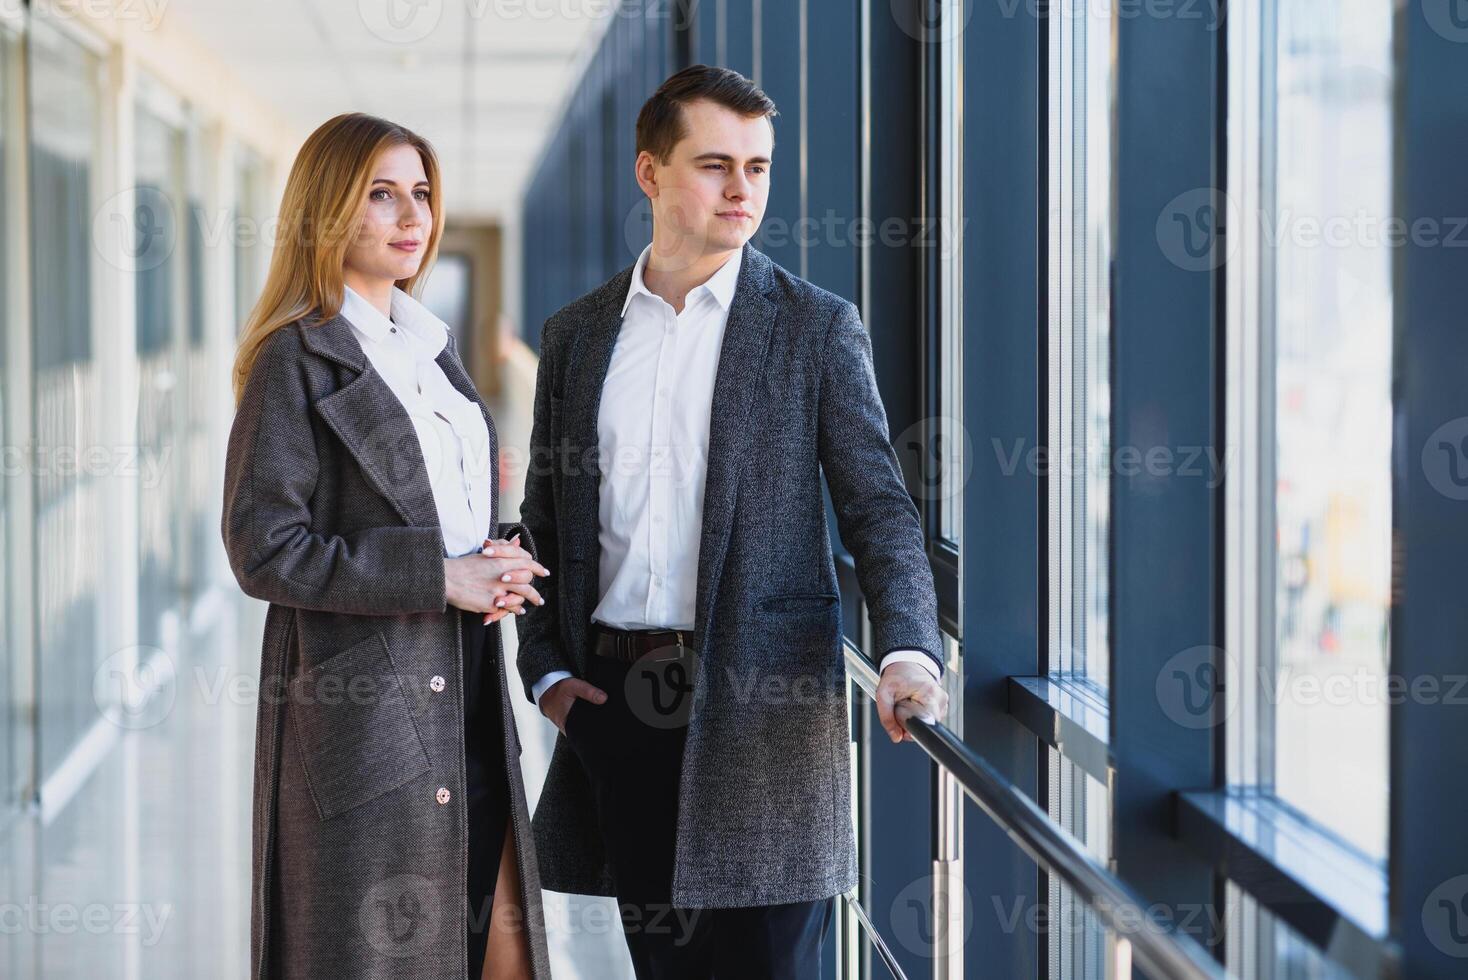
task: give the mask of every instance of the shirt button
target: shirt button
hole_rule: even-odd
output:
[[[444,805],[448,803],[451,797],[450,791],[445,787],[439,787],[436,793],[436,800],[440,805]]]
[[[429,686],[434,693],[442,692],[445,688],[446,683],[444,677],[440,676],[435,676],[430,679]]]
[[[670,392],[668,388],[665,387],[660,389],[658,393],[660,397],[667,398]]]

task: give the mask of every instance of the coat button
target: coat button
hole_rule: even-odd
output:
[[[451,797],[450,791],[445,787],[439,787],[436,793],[436,800],[441,805],[447,804]]]
[[[445,679],[441,676],[435,676],[430,679],[429,685],[431,690],[436,693],[441,692],[445,689]]]

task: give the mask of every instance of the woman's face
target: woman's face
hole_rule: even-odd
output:
[[[412,145],[397,145],[381,152],[375,162],[361,226],[355,240],[346,253],[344,264],[346,269],[365,279],[396,281],[411,277],[418,271],[431,230],[430,189],[420,155]]]

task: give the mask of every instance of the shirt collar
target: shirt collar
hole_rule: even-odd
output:
[[[705,291],[727,312],[731,305],[735,294],[743,255],[742,247],[714,273],[710,278],[690,292],[684,308],[694,300],[700,290]],[[643,273],[652,249],[650,243],[641,253],[633,269],[631,281],[621,312],[624,319],[634,297],[640,295],[657,298],[645,285]]]
[[[384,317],[376,307],[349,286],[344,284],[344,294],[341,312],[356,329],[369,338],[380,343],[387,341],[391,326],[397,325],[402,328],[407,336],[417,342],[413,345],[420,358],[435,359],[447,344],[448,326],[425,306],[400,288],[393,286],[390,302],[391,319]]]

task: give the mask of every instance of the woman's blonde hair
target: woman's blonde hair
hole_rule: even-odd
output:
[[[258,354],[274,331],[313,313],[326,320],[339,313],[344,297],[343,262],[360,226],[365,210],[374,161],[384,149],[407,144],[419,151],[427,179],[432,226],[417,273],[395,284],[412,295],[435,261],[443,226],[442,195],[437,157],[429,141],[405,128],[362,112],[338,115],[317,128],[307,139],[293,162],[280,207],[273,252],[265,285],[242,330],[233,371],[233,389],[237,405]]]

